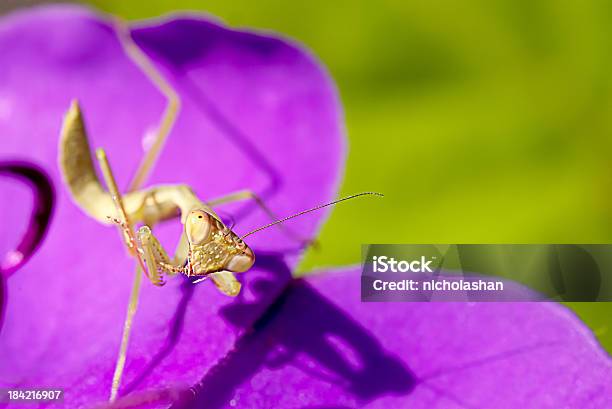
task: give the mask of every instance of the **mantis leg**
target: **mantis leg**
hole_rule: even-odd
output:
[[[117,397],[123,371],[127,357],[127,350],[132,326],[138,303],[142,278],[140,270],[140,266],[137,265],[135,273],[134,280],[132,287],[122,335],[120,347],[113,376],[110,397],[110,402],[114,401]]]
[[[142,160],[135,175],[131,181],[128,191],[138,195],[136,191],[143,185],[157,159],[167,137],[171,130],[180,109],[180,100],[176,92],[156,69],[153,64],[134,42],[126,25],[117,23],[117,35],[126,53],[144,72],[164,95],[167,100],[167,105],[162,118],[155,141]],[[71,166],[66,166],[62,159],[64,155],[60,152],[60,161],[64,176],[68,176],[70,189],[77,202],[86,210],[91,210],[81,202],[94,204],[97,198],[103,201],[106,197],[97,180],[91,159],[87,160],[89,149],[85,130],[77,105],[73,104],[75,113],[66,119],[74,119],[65,124],[66,136],[62,130],[61,148],[71,145],[76,147],[81,159],[82,166],[77,170],[84,171],[80,177],[76,176]],[[127,348],[131,331],[133,318],[136,312],[141,280],[140,270],[144,268],[138,248],[134,248],[134,254],[138,261],[134,283],[132,287],[131,295],[123,331],[121,344],[115,368],[110,395],[110,402],[115,401],[119,389],[127,354]],[[132,233],[125,209],[122,205],[120,213],[129,233]],[[115,196],[111,197],[116,205],[121,205],[120,195],[113,179]],[[163,253],[163,249],[151,232],[151,236]],[[83,192],[94,193],[89,201]],[[156,254],[147,245],[147,255]],[[109,177],[113,180],[110,168],[107,164]],[[129,237],[123,237],[128,245]],[[157,272],[155,265],[151,270]],[[155,278],[159,280],[156,272]],[[64,153],[64,148],[59,150]]]
[[[166,79],[162,75],[149,58],[134,42],[129,31],[129,27],[120,20],[116,20],[116,32],[123,49],[127,55],[142,71],[155,86],[166,98],[167,103],[158,128],[156,137],[152,145],[148,150],[139,165],[138,169],[131,182],[128,191],[139,189],[143,184],[155,163],[174,124],[180,110],[180,99],[177,93]]]
[[[138,239],[143,256],[149,272],[149,278],[154,285],[161,286],[165,284],[163,274],[170,275],[174,275],[185,271],[181,265],[175,265],[171,262],[170,258],[158,240],[153,234],[151,230],[148,226],[142,226],[138,231]]]
[[[212,207],[228,203],[245,200],[253,200],[267,215],[272,221],[277,221],[278,217],[274,213],[257,194],[250,190],[243,190],[207,201],[207,205]],[[278,228],[284,232],[287,236],[303,245],[311,245],[317,246],[316,240],[304,238],[287,229],[283,224],[277,224]]]

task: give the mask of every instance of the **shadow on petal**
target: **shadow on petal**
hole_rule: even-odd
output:
[[[288,266],[282,256],[302,251],[302,249],[285,250],[280,253],[276,252],[268,254],[258,252],[257,266],[269,272],[270,276],[265,279],[258,279],[251,283],[247,284],[255,296],[253,300],[248,302],[244,301],[244,291],[237,297],[236,301],[221,309],[221,316],[236,329],[250,331],[249,324],[257,320],[261,310],[266,308],[272,298],[277,294],[278,288],[277,282],[286,282],[292,277]],[[147,364],[132,381],[127,384],[124,390],[120,391],[120,395],[125,396],[135,391],[138,387],[174,349],[180,339],[184,324],[187,308],[193,296],[195,287],[191,279],[180,276],[183,281],[180,287],[181,293],[181,298],[168,325],[168,334],[163,344]]]
[[[410,393],[416,382],[414,375],[398,358],[387,352],[382,344],[366,329],[336,306],[306,281],[293,280],[278,299],[244,336],[238,340],[233,350],[208,373],[196,387],[197,397],[188,407],[200,407],[213,408],[224,407],[234,397],[236,388],[263,370],[273,371],[285,367],[294,367],[316,382],[322,381],[340,386],[359,401],[366,402],[387,394],[402,395]],[[248,305],[236,303],[228,306],[222,313],[227,320],[240,324],[244,313],[248,313]],[[270,258],[265,262],[278,268],[283,264],[278,259]],[[254,284],[264,294],[268,284],[260,281]]]
[[[161,363],[164,358],[168,356],[179,340],[184,324],[186,311],[188,304],[192,297],[194,292],[194,286],[189,280],[185,279],[181,286],[182,295],[174,313],[173,317],[168,326],[168,334],[166,340],[143,370],[121,391],[121,395],[126,395],[133,391],[147,376],[151,374],[156,367]]]

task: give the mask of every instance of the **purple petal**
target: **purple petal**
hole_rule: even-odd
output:
[[[14,272],[26,262],[36,250],[43,239],[48,228],[55,202],[53,189],[46,174],[35,166],[24,162],[0,162],[0,176],[8,176],[14,180],[16,179],[30,186],[33,196],[33,207],[26,230],[18,244],[12,249],[5,253],[4,259],[0,260],[0,273],[6,277]],[[10,220],[5,220],[4,225],[21,222],[18,217]],[[10,212],[1,212],[5,219],[9,219]],[[20,208],[24,208],[22,203]]]
[[[0,189],[6,194],[13,190],[17,195],[5,195],[12,200],[5,200],[0,206],[0,213],[3,219],[4,233],[0,241],[0,284],[0,328],[2,327],[6,297],[5,281],[7,277],[16,271],[27,262],[40,245],[48,229],[55,201],[54,193],[49,180],[45,173],[37,167],[25,162],[6,162],[0,161],[0,179],[8,178],[12,183],[4,186],[9,189]],[[28,185],[31,191],[32,209],[29,216],[20,213],[27,209],[26,202],[20,195],[21,186],[15,190],[15,181]],[[8,232],[22,231],[21,225],[24,221],[28,221],[23,233],[19,234],[19,240],[16,245],[14,236]]]
[[[258,323],[256,333],[241,338],[232,354],[203,380],[196,407],[274,407],[339,408],[361,406],[387,408],[612,408],[612,363],[583,324],[563,306],[551,303],[361,303],[359,294],[360,268],[354,268],[295,281]]]
[[[58,137],[62,118],[72,98],[80,99],[93,147],[105,146],[121,186],[125,186],[142,156],[142,140],[158,123],[166,100],[124,54],[108,21],[84,8],[66,6],[35,9],[5,17],[0,24],[0,103],[4,107],[0,121],[0,158],[19,157],[39,164],[49,173],[59,197],[54,224],[42,248],[20,272],[6,281],[10,297],[0,338],[0,385],[58,386],[66,389],[66,402],[72,406],[107,399],[134,270],[134,261],[127,257],[116,231],[88,219],[70,200],[56,168]],[[186,17],[151,23],[132,30],[136,41],[152,56],[183,98],[181,114],[150,181],[152,183],[189,183],[203,199],[247,188],[263,194],[268,205],[281,216],[330,200],[336,190],[344,155],[340,113],[334,87],[326,74],[308,54],[291,43],[270,36],[234,31],[198,17]],[[282,257],[271,254],[299,246],[275,229],[271,229],[248,240],[259,256],[256,268],[242,276],[246,287],[242,299],[223,297],[210,282],[192,287],[177,278],[161,289],[144,283],[129,351],[123,391],[194,383],[234,345],[238,333],[247,330],[289,279],[299,251]],[[250,205],[227,208],[240,215],[236,229],[240,234],[268,222],[267,215]],[[299,235],[313,238],[325,212],[298,219],[290,227]],[[175,222],[157,229],[165,247],[173,249],[180,234],[180,223]]]

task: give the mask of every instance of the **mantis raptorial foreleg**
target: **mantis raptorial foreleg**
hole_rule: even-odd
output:
[[[159,274],[175,275],[180,273],[184,273],[189,270],[189,265],[179,265],[173,264],[166,252],[161,245],[148,226],[142,226],[138,232],[138,239],[147,265],[149,269],[149,278],[157,285],[164,285],[163,277]],[[228,271],[217,271],[194,281],[196,283],[211,278],[220,291],[227,295],[234,296],[240,292],[241,285],[232,272]]]
[[[177,255],[172,261],[164,248],[148,226],[142,226],[138,231],[136,241],[138,245],[137,249],[139,257],[143,257],[146,268],[147,275],[154,285],[161,286],[165,284],[163,275],[175,275],[181,273],[191,276],[191,267],[186,256],[189,251],[189,243],[184,234],[183,234],[177,250]],[[224,270],[213,272],[193,281],[194,284],[207,279],[211,278],[219,290],[225,294],[231,296],[237,296],[242,286],[233,274],[245,271],[250,267],[250,264],[238,263],[231,263],[227,266],[235,270],[229,271]],[[131,237],[132,234],[129,226],[117,219],[110,219],[122,227],[126,236]]]
[[[149,273],[149,277],[154,284],[160,286],[164,284],[164,278],[161,274],[175,275],[184,271],[183,266],[174,265],[156,237],[153,234],[151,230],[148,226],[142,226],[138,232],[138,241],[140,244],[140,250],[142,251]]]

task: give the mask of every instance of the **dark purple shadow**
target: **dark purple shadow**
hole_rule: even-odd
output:
[[[251,285],[258,296],[257,300],[249,303],[237,302],[230,304],[220,312],[227,321],[245,330],[245,334],[239,339],[232,351],[212,368],[195,387],[197,397],[191,402],[174,406],[184,408],[223,408],[234,395],[237,387],[257,374],[261,368],[279,368],[289,365],[296,367],[316,380],[341,385],[360,401],[366,402],[385,394],[408,394],[415,386],[415,377],[398,358],[386,352],[384,348],[368,330],[364,328],[306,282],[298,279],[292,279],[277,299],[255,323],[250,329],[246,327],[254,312],[260,311],[257,305],[270,299],[269,293],[275,289],[274,277],[290,276],[290,270],[279,255],[259,257],[261,267],[274,272],[272,279],[257,280]],[[317,363],[316,367],[324,369],[313,370],[301,364],[296,357],[306,355]],[[330,342],[330,336],[342,340],[342,344],[350,347],[350,357]],[[360,364],[355,368],[354,361]]]
[[[387,352],[374,336],[306,282],[298,279],[291,279],[291,272],[280,253],[263,253],[259,252],[256,266],[270,272],[269,276],[256,280],[249,284],[255,297],[252,301],[246,301],[240,297],[220,310],[220,316],[243,333],[232,350],[214,366],[193,389],[197,392],[193,400],[186,399],[187,393],[173,408],[222,407],[234,396],[236,388],[258,373],[261,368],[280,368],[287,365],[295,366],[317,380],[341,385],[359,400],[365,402],[387,394],[408,394],[415,385],[415,378],[399,359]],[[121,392],[121,396],[126,396],[136,388],[175,347],[182,331],[186,308],[193,294],[192,283],[186,278],[182,288],[183,295],[170,324],[167,339],[144,370]],[[324,371],[311,369],[299,363],[297,357],[304,355],[315,360]],[[328,340],[330,336],[340,340],[351,349],[349,357]],[[289,284],[279,294],[278,283],[288,280]],[[359,363],[358,368],[353,364],[356,359]]]
[[[183,71],[191,67],[196,62],[206,59],[207,53],[215,51],[215,47],[221,47],[224,43],[245,49],[250,53],[256,52],[262,56],[274,55],[278,48],[285,46],[278,40],[251,32],[246,33],[225,28],[219,25],[220,23],[196,19],[192,16],[177,16],[171,20],[165,22],[159,26],[136,27],[131,30],[135,41],[138,46],[150,53],[158,60],[162,60],[175,70]]]
[[[182,295],[169,324],[168,334],[163,344],[160,348],[153,356],[151,360],[139,374],[119,392],[119,396],[126,396],[136,389],[142,381],[148,377],[154,370],[172,351],[177,344],[183,328],[185,315],[188,304],[192,298],[194,289],[194,285],[211,285],[211,283],[203,282],[199,284],[192,284],[198,277],[188,278],[182,275],[176,279],[184,280],[181,286]],[[271,296],[267,291],[262,293],[258,292],[261,296],[253,303],[248,303],[240,302],[243,292],[236,299],[236,303],[241,306],[231,310],[238,314],[230,314],[235,316],[230,319],[226,318],[230,323],[239,329],[244,329],[249,330],[247,326],[249,322],[253,322],[265,308],[269,302]],[[282,253],[275,253],[274,257],[281,257],[284,255],[302,251],[304,249],[289,249]],[[265,253],[257,252],[257,266],[270,255],[266,256]],[[258,280],[252,285],[257,286]],[[222,311],[221,316],[226,316]]]

